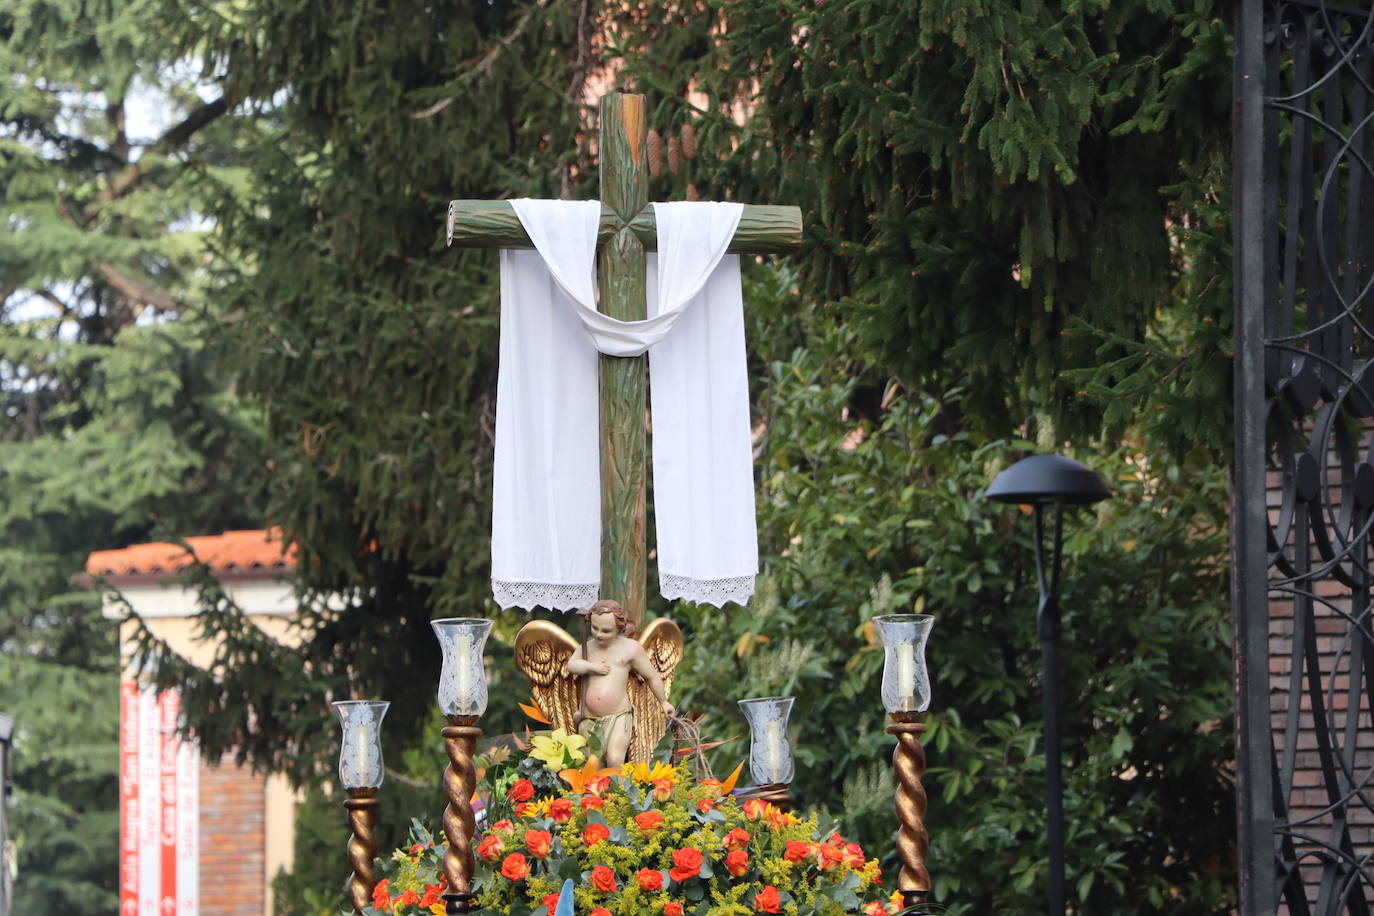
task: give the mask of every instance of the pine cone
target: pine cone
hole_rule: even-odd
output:
[[[679,139],[675,136],[671,136],[668,141],[668,165],[670,173],[675,176],[681,173],[681,159]]]
[[[686,201],[697,201],[699,198],[698,192],[694,183],[689,183],[686,189]]]
[[[647,137],[647,154],[650,177],[657,178],[662,174],[662,139],[656,130],[650,130]]]
[[[685,158],[690,161],[695,158],[697,146],[694,126],[690,123],[686,123],[681,127],[682,147],[682,151]]]

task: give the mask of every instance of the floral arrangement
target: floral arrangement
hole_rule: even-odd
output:
[[[729,779],[694,778],[687,767],[661,762],[600,769],[582,738],[559,730],[531,735],[519,760],[504,747],[481,758],[485,812],[474,843],[477,859],[474,910],[506,916],[551,916],[564,879],[574,880],[574,912],[580,916],[842,916],[862,912],[867,916],[889,916],[901,907],[898,894],[883,902],[878,861],[866,859],[861,848],[810,818],[803,819],[756,798],[738,799],[732,789],[740,769]],[[444,850],[416,823],[411,847],[395,853],[375,891],[373,912],[401,916],[444,912],[441,858]]]

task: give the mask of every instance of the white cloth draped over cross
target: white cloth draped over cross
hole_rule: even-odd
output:
[[[501,251],[501,314],[492,537],[493,595],[501,607],[582,609],[597,601],[600,581],[601,498],[599,456],[598,353],[626,358],[648,352],[658,566],[662,595],[721,606],[730,600],[744,605],[754,591],[757,551],[748,390],[738,255],[725,255],[744,208],[732,203],[654,203],[659,249],[647,262],[648,319],[622,322],[596,309],[596,246],[600,203],[525,199],[510,202],[536,249]]]

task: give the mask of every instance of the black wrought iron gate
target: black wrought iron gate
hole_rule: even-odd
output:
[[[1374,525],[1374,52],[1374,16],[1314,0],[1279,2],[1244,1],[1237,29],[1234,185],[1236,321],[1236,459],[1232,503],[1237,696],[1237,763],[1242,911],[1246,914],[1372,914],[1374,906],[1374,722],[1370,721],[1374,699],[1374,569],[1370,530]]]

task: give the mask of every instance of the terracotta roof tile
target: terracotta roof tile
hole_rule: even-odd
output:
[[[196,557],[216,573],[271,572],[288,572],[295,569],[295,545],[282,545],[280,528],[264,530],[229,531],[219,535],[188,537],[186,541],[194,555],[176,543],[147,543],[114,550],[96,551],[89,555],[85,569],[88,575],[110,577],[171,575],[191,565]]]

